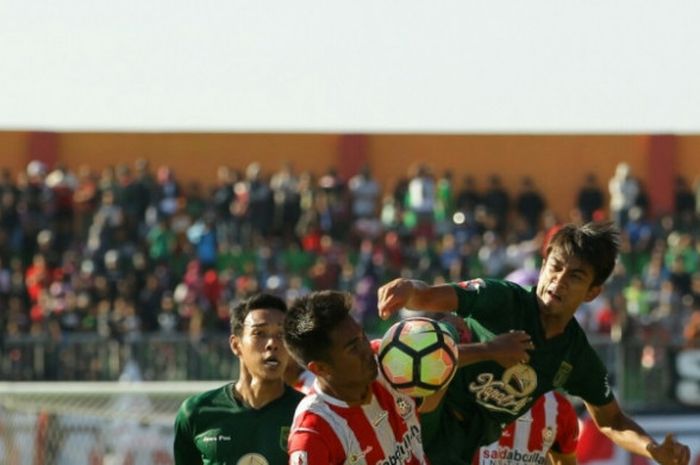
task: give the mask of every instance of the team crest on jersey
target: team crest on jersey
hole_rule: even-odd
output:
[[[560,388],[565,384],[569,377],[573,369],[572,365],[565,361],[563,361],[560,366],[554,377],[553,382],[553,386],[556,388]]]
[[[290,432],[290,427],[288,426],[282,426],[280,429],[279,444],[281,448],[284,452],[287,452],[288,448],[288,439]]]
[[[530,395],[534,392],[537,386],[537,375],[531,366],[524,364],[517,364],[504,371],[500,380],[492,373],[486,372],[479,374],[474,382],[470,383],[469,389],[475,396],[477,402],[489,410],[519,414],[532,399]]]
[[[554,441],[554,431],[552,427],[548,426],[543,429],[542,434],[543,442],[546,444],[552,444]]]
[[[458,285],[464,289],[470,291],[479,292],[481,288],[485,287],[486,285],[485,281],[480,278],[470,280],[461,282]]]
[[[236,465],[269,465],[269,463],[265,457],[260,454],[256,453],[249,453],[242,456],[236,463]]]
[[[503,380],[505,391],[518,397],[525,397],[532,393],[537,388],[537,377],[535,371],[529,365],[521,364],[517,364],[507,369],[503,374],[502,380]]]
[[[408,401],[402,398],[398,398],[397,397],[396,402],[397,409],[400,415],[404,418],[408,417],[412,412],[412,407]]]
[[[295,451],[290,455],[289,462],[290,465],[308,465],[308,461],[307,452],[302,450],[298,450],[300,451]]]

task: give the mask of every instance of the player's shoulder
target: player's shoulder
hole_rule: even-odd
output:
[[[306,393],[300,391],[288,385],[285,385],[285,389],[283,394],[281,398],[281,401],[286,404],[291,404],[298,405],[301,400],[305,397]]]
[[[551,391],[547,393],[547,395],[554,399],[557,403],[564,405],[571,405],[571,403],[567,397],[567,396],[560,392],[555,390],[556,391]]]
[[[501,292],[511,292],[529,294],[528,290],[516,283],[502,279],[488,278],[476,278],[472,279],[452,283],[455,288],[460,290],[479,293],[496,291]]]
[[[548,394],[551,395],[557,406],[558,411],[562,414],[572,415],[576,416],[575,410],[574,406],[567,396],[560,392],[556,391],[552,391]]]
[[[192,415],[202,408],[218,404],[223,400],[227,400],[227,392],[230,392],[232,383],[228,383],[228,384],[190,396],[183,401],[180,408],[180,412],[188,416]]]
[[[311,434],[323,437],[330,434],[335,435],[337,431],[344,431],[347,423],[342,414],[343,409],[334,409],[329,403],[324,400],[324,396],[314,392],[303,397],[298,405],[294,415],[291,435],[306,435]]]

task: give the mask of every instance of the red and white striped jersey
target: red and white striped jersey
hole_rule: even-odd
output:
[[[480,448],[474,460],[475,465],[544,465],[549,449],[564,454],[574,453],[577,445],[579,432],[578,421],[574,408],[568,400],[561,394],[551,391],[542,396],[537,400],[529,411],[510,424],[504,429],[500,439],[492,444]]]
[[[292,388],[306,395],[312,392],[315,379],[314,374],[308,370],[304,369],[300,373],[296,381],[292,386]]]
[[[321,392],[316,382],[312,393],[306,396],[297,407],[288,441],[289,465],[428,465],[421,443],[421,431],[414,401],[409,397],[397,392],[380,376],[371,384],[372,396],[369,404],[349,407],[346,403]]]

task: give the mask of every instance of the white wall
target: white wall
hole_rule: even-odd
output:
[[[696,60],[700,29],[695,26],[700,4],[689,0],[666,2],[517,0],[424,2],[420,0],[332,2],[316,0],[258,2],[219,0],[192,2],[163,0],[107,2],[60,0],[51,2],[3,2],[0,6],[0,129],[70,129],[385,132],[697,132],[700,128],[700,61]]]

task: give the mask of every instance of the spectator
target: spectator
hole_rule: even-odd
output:
[[[415,173],[409,180],[405,203],[407,211],[415,217],[414,224],[415,234],[432,238],[433,230],[434,212],[436,196],[434,180],[428,166],[420,164]]]
[[[358,174],[352,177],[349,181],[348,186],[352,201],[352,212],[354,220],[372,218],[376,216],[377,202],[380,192],[379,185],[372,177],[369,167],[365,165]]]
[[[168,217],[175,213],[177,206],[177,199],[182,194],[179,183],[176,181],[175,176],[171,168],[167,166],[160,166],[157,171],[157,183],[154,190],[154,196],[153,200],[157,207],[158,214]]]
[[[450,169],[444,171],[442,176],[438,180],[436,184],[435,207],[434,217],[438,228],[441,234],[448,232],[450,229],[449,224],[452,220],[452,216],[455,209],[455,197],[453,181],[453,173]]]
[[[632,175],[630,166],[626,163],[619,163],[616,168],[615,173],[609,182],[610,208],[614,220],[618,227],[623,228],[627,225],[629,210],[637,204],[641,189],[639,183]]]
[[[271,190],[263,175],[261,167],[258,163],[251,163],[246,170],[246,190],[248,195],[249,209],[246,219],[250,226],[253,235],[251,239],[255,241],[267,237],[271,230],[274,207],[274,203]]]
[[[580,213],[584,223],[592,221],[596,212],[601,211],[604,206],[604,193],[598,183],[597,177],[592,173],[587,173],[584,184],[580,189],[577,195],[576,205]]]
[[[299,181],[293,171],[292,164],[288,162],[283,165],[281,170],[273,175],[270,180],[270,186],[274,201],[273,226],[274,231],[288,239],[292,237],[294,233],[294,228],[299,220],[301,213],[299,185]]]
[[[74,233],[79,239],[85,236],[88,228],[92,222],[93,216],[97,208],[99,199],[98,196],[98,188],[94,173],[90,167],[86,165],[80,165],[78,172],[77,186],[73,196],[73,208],[75,215]]]
[[[203,267],[207,269],[213,268],[217,264],[218,243],[217,232],[215,224],[215,218],[213,213],[207,213],[205,216],[187,229],[187,236],[189,241],[195,246],[196,256]]]
[[[674,207],[675,223],[681,230],[690,231],[696,223],[695,220],[696,200],[693,192],[683,176],[677,176],[675,181],[674,198]]]
[[[544,198],[535,188],[534,182],[531,178],[526,176],[522,180],[521,190],[517,195],[515,205],[516,212],[524,220],[527,230],[525,239],[532,239],[540,227],[541,216],[546,206]]]
[[[500,233],[504,233],[507,223],[508,217],[510,213],[511,203],[509,195],[502,185],[500,176],[494,174],[489,177],[489,185],[483,197],[484,205],[488,214],[493,217],[494,223],[494,229]]]
[[[456,204],[456,208],[465,214],[473,217],[478,206],[482,204],[482,197],[477,188],[476,181],[472,175],[465,175],[462,182],[462,185],[457,195]]]

